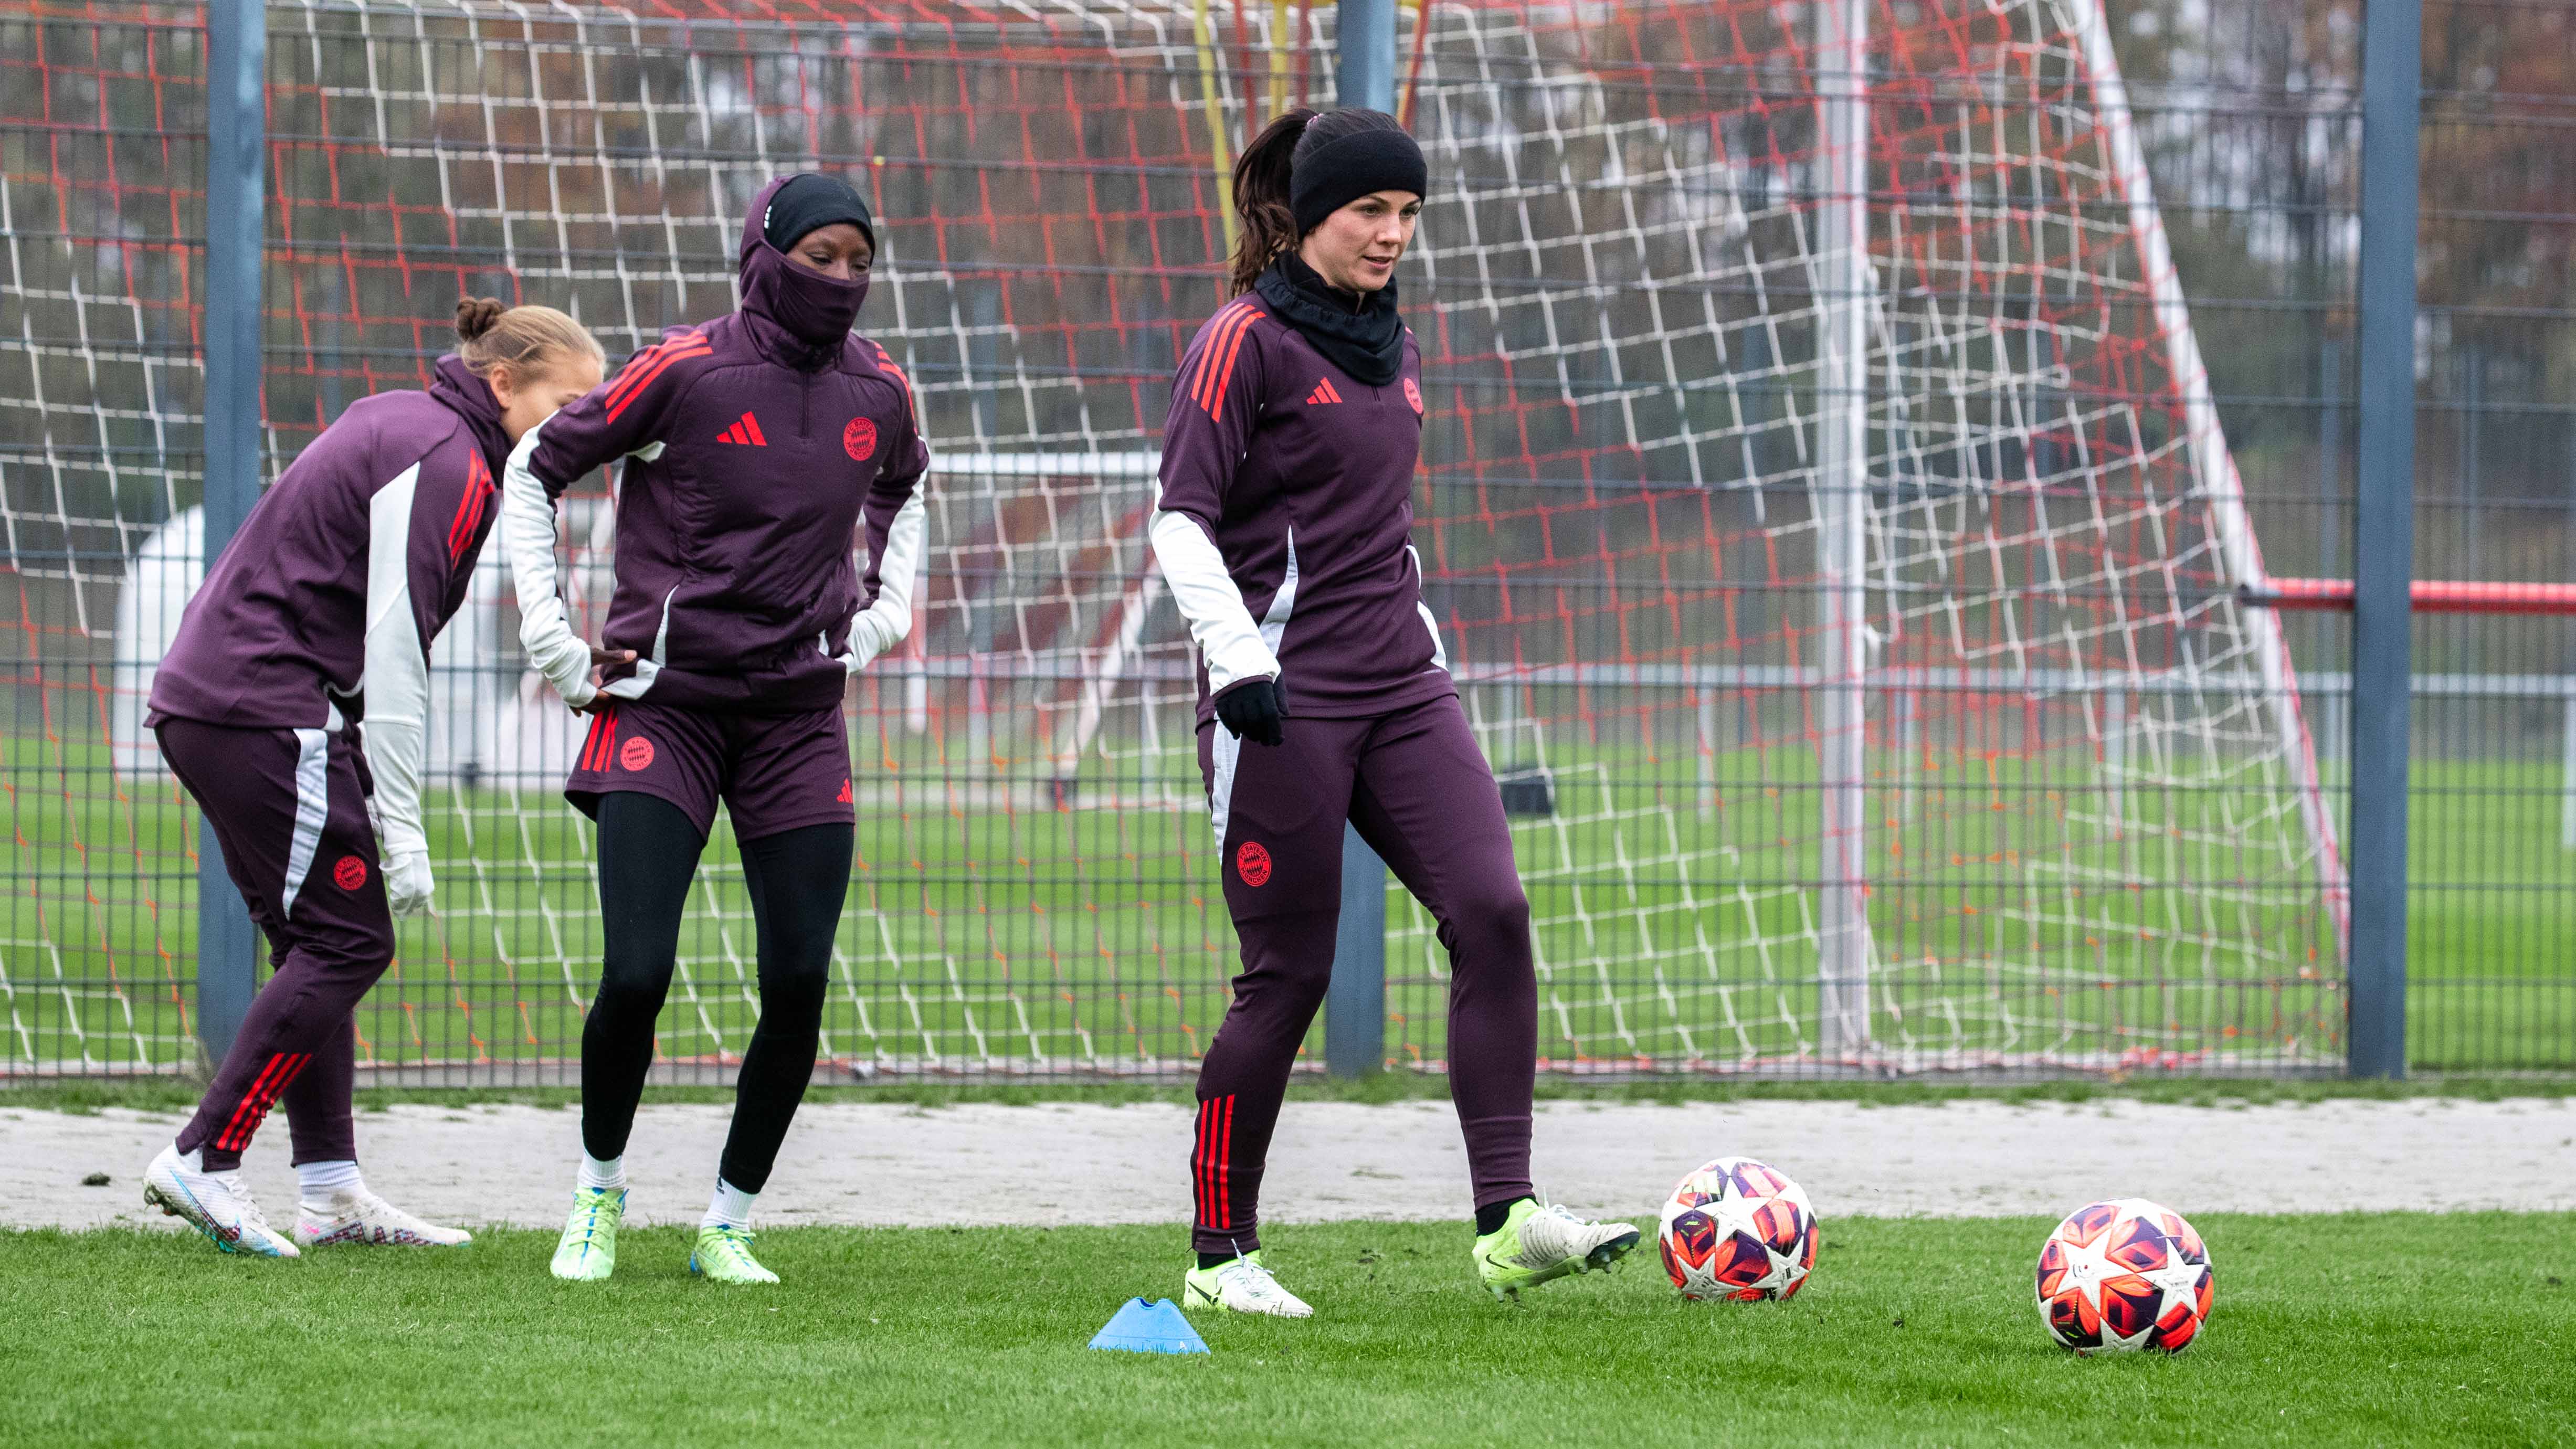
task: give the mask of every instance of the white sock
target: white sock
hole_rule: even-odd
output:
[[[753,1205],[758,1195],[732,1186],[720,1177],[711,1202],[701,1224],[702,1228],[725,1226],[748,1230]]]
[[[201,1148],[178,1156],[178,1164],[187,1172],[211,1177],[228,1190],[238,1191],[240,1187],[240,1170],[238,1166],[229,1170],[210,1171],[204,1167]]]
[[[352,1159],[301,1163],[296,1165],[301,1201],[319,1206],[329,1203],[336,1194],[358,1192],[364,1187],[358,1163]]]
[[[582,1189],[621,1190],[627,1187],[622,1155],[606,1160],[596,1159],[583,1152],[576,1185]]]

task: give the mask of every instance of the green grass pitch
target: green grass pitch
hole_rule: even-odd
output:
[[[2563,1215],[2388,1215],[2200,1218],[2218,1278],[2210,1327],[2182,1356],[2078,1359],[2049,1345],[2030,1298],[2041,1220],[1829,1220],[1810,1287],[1787,1305],[1687,1304],[1641,1259],[1614,1277],[1571,1279],[1504,1308],[1472,1284],[1465,1224],[1340,1224],[1275,1228],[1270,1256],[1319,1314],[1304,1324],[1202,1316],[1212,1357],[1170,1358],[1088,1352],[1083,1344],[1127,1294],[1173,1294],[1182,1265],[1176,1228],[786,1230],[763,1236],[763,1255],[788,1281],[776,1290],[723,1290],[688,1278],[678,1229],[630,1233],[615,1283],[575,1288],[545,1277],[551,1234],[497,1231],[457,1254],[342,1249],[288,1265],[219,1257],[193,1236],[131,1231],[11,1234],[0,1345],[0,1442],[15,1444],[444,1445],[833,1444],[2051,1444],[2564,1444],[2576,1415],[2565,1350],[2576,1330],[2576,1238]]]

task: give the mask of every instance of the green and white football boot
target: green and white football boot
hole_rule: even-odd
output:
[[[749,1229],[728,1226],[701,1226],[689,1262],[690,1271],[715,1282],[739,1285],[779,1283],[778,1276],[758,1262],[750,1250],[754,1235]]]
[[[551,1263],[551,1276],[564,1281],[604,1281],[611,1277],[615,1266],[618,1230],[621,1225],[627,1196],[625,1189],[577,1188],[573,1207]]]
[[[1524,1198],[1512,1206],[1504,1226],[1475,1240],[1472,1253],[1480,1278],[1497,1299],[1516,1298],[1519,1292],[1569,1275],[1598,1270],[1606,1271],[1637,1246],[1642,1235],[1634,1225],[1620,1221],[1591,1222],[1563,1207]]]

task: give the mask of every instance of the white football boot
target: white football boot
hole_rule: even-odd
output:
[[[211,1173],[191,1168],[172,1144],[163,1148],[144,1173],[144,1202],[188,1223],[225,1252],[277,1258],[300,1258],[298,1246],[272,1229],[237,1173]]]
[[[307,1248],[338,1245],[461,1246],[472,1243],[470,1232],[428,1223],[384,1201],[364,1187],[332,1193],[325,1202],[300,1201],[292,1235],[297,1243]]]
[[[1214,1307],[1225,1311],[1304,1319],[1312,1315],[1311,1307],[1282,1286],[1262,1263],[1258,1249],[1211,1268],[1193,1268],[1185,1275],[1184,1308]]]

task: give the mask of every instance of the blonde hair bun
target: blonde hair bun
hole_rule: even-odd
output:
[[[496,369],[507,370],[517,385],[549,371],[561,355],[586,354],[604,360],[603,350],[579,322],[555,308],[533,305],[506,307],[496,299],[468,297],[456,305],[456,327],[460,341],[458,353],[468,369],[488,380]]]

